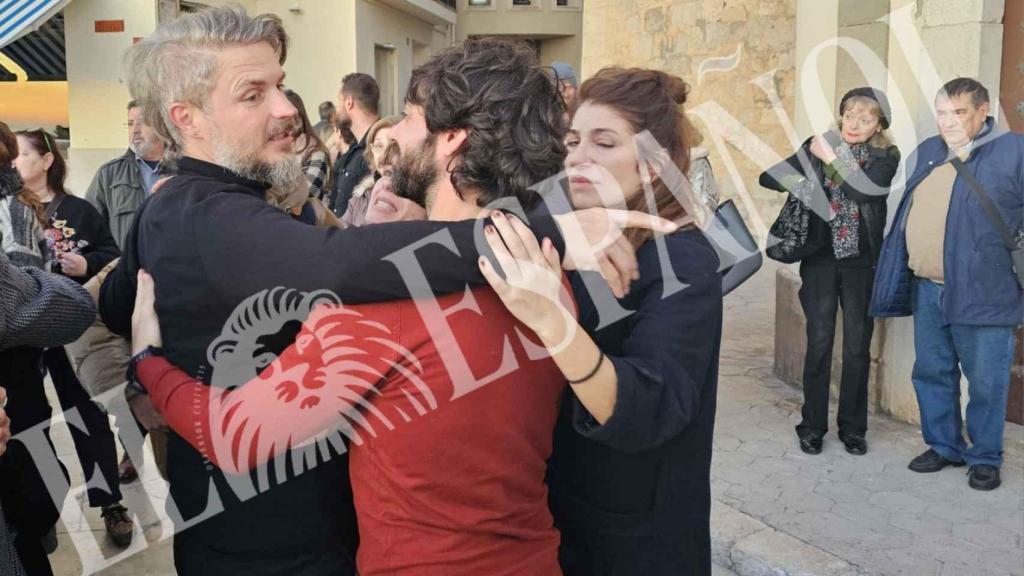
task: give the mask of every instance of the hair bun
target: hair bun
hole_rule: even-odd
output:
[[[690,90],[690,86],[681,78],[675,75],[669,74],[662,72],[668,94],[677,105],[682,105],[686,103]]]

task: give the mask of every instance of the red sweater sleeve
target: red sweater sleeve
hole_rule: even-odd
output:
[[[358,444],[362,443],[362,433],[377,434],[372,422],[381,416],[367,400],[390,373],[416,371],[419,366],[411,352],[401,347],[397,330],[399,316],[387,303],[352,307],[323,306],[315,310],[305,322],[295,341],[257,377],[233,389],[213,388],[190,376],[161,357],[148,357],[137,365],[137,379],[149,391],[155,407],[164,417],[170,428],[219,468],[238,475],[290,450],[317,439],[339,434]]]

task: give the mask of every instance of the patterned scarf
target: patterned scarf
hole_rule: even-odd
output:
[[[31,208],[20,201],[17,197],[22,188],[22,181],[13,167],[0,167],[0,242],[2,249],[10,259],[12,264],[18,266],[31,266],[45,268],[48,249],[43,229]]]
[[[824,183],[831,199],[830,224],[833,251],[837,260],[849,259],[859,256],[860,212],[857,202],[847,197],[840,183],[834,182],[826,176]],[[867,143],[849,144],[844,142],[835,149],[837,157],[835,164],[839,174],[850,174],[862,169],[869,156],[869,149]]]

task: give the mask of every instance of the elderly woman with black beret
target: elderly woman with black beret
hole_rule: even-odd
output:
[[[867,315],[886,221],[886,201],[901,155],[885,134],[891,119],[887,98],[881,90],[861,86],[846,93],[839,104],[838,130],[815,136],[807,140],[794,155],[761,175],[760,186],[794,195],[810,208],[805,242],[798,252],[802,285],[799,296],[807,321],[807,348],[803,372],[804,401],[801,422],[796,428],[804,453],[820,454],[828,425],[829,390],[837,308],[843,308],[843,356],[838,415],[838,435],[848,452],[857,456],[867,452],[866,440],[870,354],[873,320]]]

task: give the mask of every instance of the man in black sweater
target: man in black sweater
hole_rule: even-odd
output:
[[[484,221],[454,223],[418,221],[342,230],[316,228],[299,222],[265,202],[267,188],[296,186],[304,178],[291,150],[291,123],[296,112],[282,92],[287,39],[279,19],[269,14],[251,18],[239,7],[203,10],[166,24],[129,50],[129,86],[146,119],[171,145],[179,173],[144,203],[128,236],[122,260],[103,285],[100,303],[102,320],[116,333],[129,334],[137,271],[142,267],[154,275],[166,357],[193,376],[210,382],[218,350],[207,350],[222,332],[234,309],[248,297],[280,286],[304,291],[331,290],[346,303],[408,298],[421,290],[444,293],[464,290],[467,283],[482,284],[475,235]],[[198,452],[173,434],[167,446],[172,515],[179,531],[174,542],[176,569],[182,574],[247,574],[332,575],[353,573],[343,542],[354,548],[355,531],[351,497],[338,488],[347,485],[345,462],[323,458],[307,469],[290,462],[272,470],[271,478],[230,477],[209,465]],[[660,221],[641,214],[594,209],[569,214],[531,218],[533,230],[570,252],[566,262],[597,263],[609,281],[621,288],[635,274],[636,260],[620,232],[624,226],[659,227]],[[430,286],[408,286],[388,256],[412,244]]]

